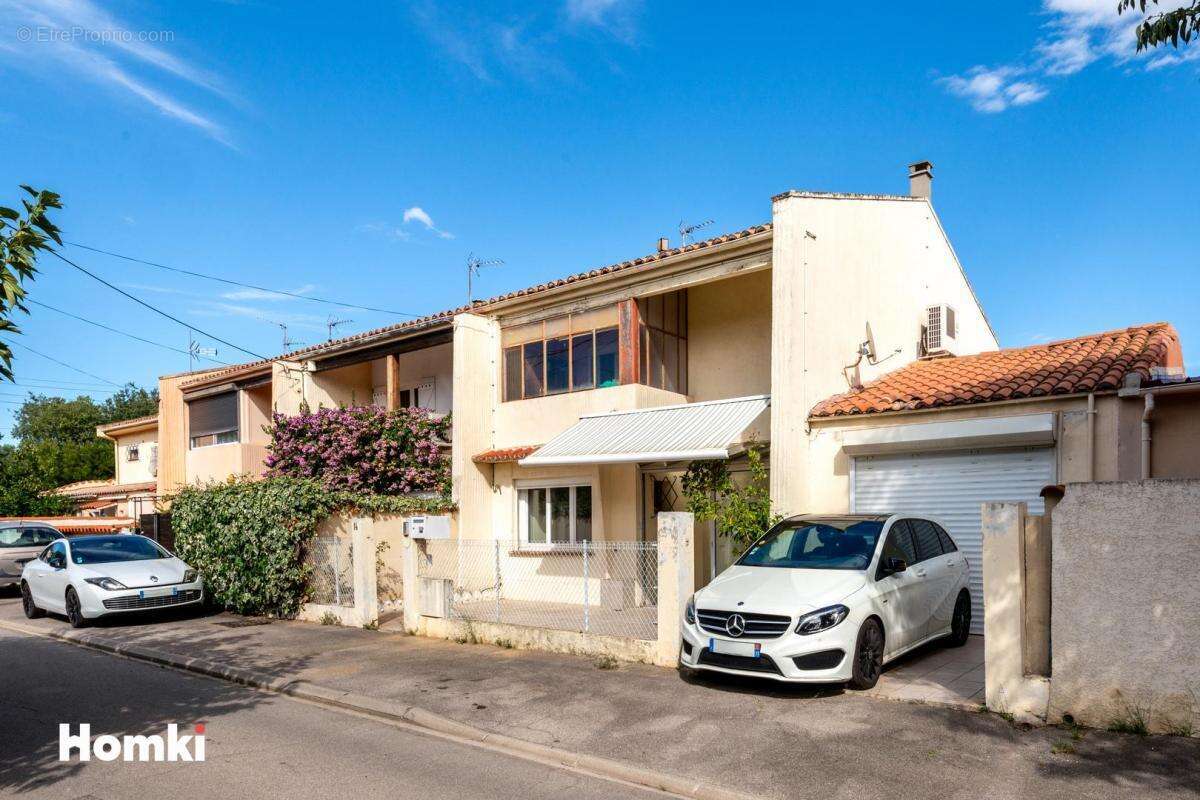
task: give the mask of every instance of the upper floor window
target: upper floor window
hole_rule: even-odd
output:
[[[188,412],[190,447],[195,448],[219,444],[234,443],[239,440],[238,405],[238,393],[234,391],[193,400],[188,402]]]
[[[139,460],[139,445],[130,445],[127,449],[127,462],[135,462]]]
[[[639,383],[682,394],[687,394],[687,317],[687,295],[686,290],[638,299],[640,348]]]
[[[502,333],[503,345],[504,400],[508,401],[619,385],[618,331],[616,307],[607,307],[507,329]]]

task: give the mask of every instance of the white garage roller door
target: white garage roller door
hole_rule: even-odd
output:
[[[859,513],[928,513],[941,519],[969,561],[971,569],[970,586],[973,602],[973,633],[983,633],[983,602],[981,536],[981,506],[982,502],[1025,501],[1031,514],[1043,514],[1042,488],[1056,482],[1054,448],[1026,448],[1017,450],[988,450],[859,456],[854,459],[853,510]]]

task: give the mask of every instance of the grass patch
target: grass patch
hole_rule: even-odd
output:
[[[1051,751],[1056,754],[1063,754],[1072,755],[1076,753],[1076,749],[1073,742],[1064,740],[1060,740],[1053,743]]]
[[[379,629],[380,623],[378,619],[375,619],[370,621],[363,624],[362,627],[365,630],[371,631],[375,631]]]
[[[320,617],[319,624],[326,626],[341,626],[341,621],[339,617],[331,611],[327,611]]]
[[[617,669],[619,662],[615,657],[606,654],[599,657],[595,662],[595,668],[602,670],[612,670]]]

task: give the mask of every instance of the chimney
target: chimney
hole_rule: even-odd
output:
[[[658,241],[658,252],[661,253],[665,252],[670,249],[669,242],[667,237],[661,237]]]
[[[920,161],[909,165],[910,197],[919,197],[931,200],[933,173],[933,164],[928,161]]]

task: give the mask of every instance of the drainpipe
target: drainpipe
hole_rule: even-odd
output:
[[[1094,393],[1089,393],[1087,400],[1087,450],[1088,482],[1095,482],[1095,465],[1094,461],[1095,443],[1096,419],[1097,414]]]
[[[1148,480],[1151,476],[1151,456],[1152,420],[1155,407],[1154,392],[1147,392],[1144,397],[1144,408],[1141,425],[1141,480]]]

